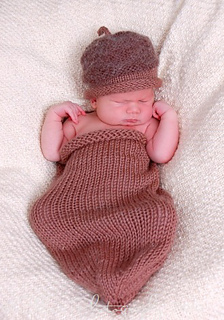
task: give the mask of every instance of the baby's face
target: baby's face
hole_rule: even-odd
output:
[[[94,101],[92,101],[92,105],[96,112],[100,120],[110,125],[135,126],[143,124],[150,120],[152,116],[152,106],[154,102],[154,92],[152,88],[146,89],[124,93],[117,93],[99,97]]]

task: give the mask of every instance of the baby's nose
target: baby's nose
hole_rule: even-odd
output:
[[[131,113],[136,114],[140,113],[140,108],[139,108],[137,103],[130,103],[127,108],[127,113],[133,114]]]

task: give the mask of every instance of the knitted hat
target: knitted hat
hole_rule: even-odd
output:
[[[101,27],[98,31],[99,36],[105,35],[93,41],[85,50],[81,58],[81,63],[83,71],[83,82],[86,87],[85,90],[85,97],[89,99],[114,93],[126,92],[145,89],[151,87],[159,88],[163,82],[157,76],[157,69],[159,61],[149,37],[130,31],[123,31],[113,34],[105,27]]]

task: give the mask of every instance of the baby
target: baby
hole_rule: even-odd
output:
[[[85,116],[85,113],[78,105],[71,102],[66,102],[51,107],[46,117],[43,127],[41,137],[41,145],[43,154],[47,160],[54,161],[60,161],[60,150],[67,142],[75,137],[88,132],[101,129],[120,128],[124,128],[141,131],[146,137],[147,141],[146,149],[151,160],[160,163],[168,162],[172,157],[176,149],[178,142],[178,122],[176,112],[166,103],[162,101],[154,102],[154,88],[159,86],[161,82],[156,75],[156,69],[158,61],[150,41],[145,37],[135,36],[142,47],[145,47],[145,52],[141,52],[142,48],[132,48],[133,45],[131,41],[132,33],[119,33],[113,36],[109,34],[108,28],[102,27],[98,33],[105,32],[106,37],[95,41],[96,50],[93,43],[86,50],[82,58],[82,63],[84,71],[84,80],[91,86],[90,78],[88,79],[90,71],[95,77],[95,71],[99,72],[100,63],[105,68],[100,75],[97,84],[98,86],[102,82],[104,86],[110,86],[103,92],[97,92],[94,87],[86,91],[86,95],[90,100],[94,112],[90,113]],[[106,77],[111,76],[105,73],[114,72],[118,74],[118,86],[110,85]],[[113,42],[115,38],[123,47],[122,51],[126,50],[124,58],[119,51],[115,52],[115,56],[110,60],[110,56],[119,44]],[[99,50],[97,44],[102,47],[103,57],[96,57]],[[127,55],[136,55],[134,59],[127,61]],[[148,61],[139,61],[139,58],[148,59]],[[69,117],[63,124],[62,119]],[[124,65],[121,65],[124,70],[121,70],[119,63]],[[131,68],[128,64],[134,64]],[[137,80],[134,78],[143,76]],[[149,71],[145,68],[150,67]],[[143,54],[143,58],[139,55]]]
[[[94,130],[116,128],[124,128],[141,131],[146,137],[147,141],[146,149],[151,160],[160,163],[168,162],[172,157],[176,149],[178,141],[178,124],[176,112],[166,103],[162,101],[154,102],[154,92],[153,88],[144,89],[128,92],[111,94],[104,96],[97,97],[91,100],[91,104],[94,110],[94,113],[89,113],[84,117],[85,113],[78,105],[68,101],[51,107],[46,117],[43,127],[41,137],[41,145],[43,154],[47,160],[54,161],[60,161],[60,149],[70,140],[77,136]],[[62,124],[62,120],[67,116],[71,117]]]
[[[44,157],[48,160],[57,162],[64,166],[62,172],[56,178],[46,193],[35,203],[30,215],[30,223],[33,229],[63,270],[70,278],[100,297],[108,304],[121,308],[132,300],[149,279],[152,274],[160,268],[167,256],[172,244],[176,227],[176,214],[171,196],[159,187],[159,173],[156,163],[167,163],[172,157],[177,147],[178,139],[178,124],[176,112],[164,101],[155,101],[154,90],[162,85],[157,75],[158,60],[151,42],[148,37],[130,31],[111,34],[107,28],[101,27],[98,32],[101,37],[93,41],[85,50],[81,59],[85,89],[85,96],[90,102],[94,112],[86,114],[80,106],[69,101],[51,107],[46,116],[41,135],[41,146]]]

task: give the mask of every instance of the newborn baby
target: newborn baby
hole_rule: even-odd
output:
[[[129,31],[112,34],[104,26],[99,29],[100,38],[93,41],[85,50],[81,59],[83,71],[83,81],[86,87],[85,96],[92,106],[94,112],[86,114],[78,105],[68,102],[52,106],[46,116],[41,135],[41,148],[46,159],[56,162],[61,168],[48,190],[34,205],[30,214],[30,223],[34,231],[51,253],[67,276],[101,298],[108,304],[121,308],[132,300],[149,279],[151,275],[161,267],[169,252],[174,238],[176,226],[176,214],[171,196],[159,187],[159,175],[156,163],[165,163],[171,159],[176,149],[178,141],[178,124],[176,112],[166,103],[162,101],[154,102],[154,90],[162,84],[157,75],[158,60],[151,42],[148,37]]]

